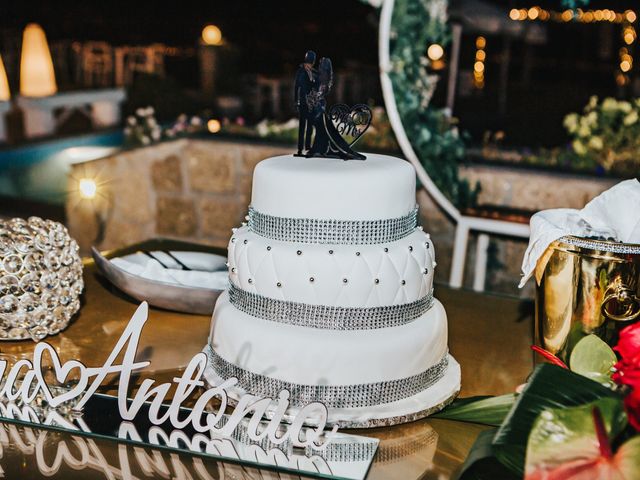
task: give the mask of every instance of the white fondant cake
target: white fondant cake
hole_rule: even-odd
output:
[[[251,206],[259,212],[277,217],[294,218],[347,220],[375,220],[400,217],[410,212],[415,206],[415,172],[409,163],[381,155],[367,155],[367,161],[347,161],[332,158],[310,159],[285,155],[266,159],[257,165],[254,171]]]
[[[447,325],[445,309],[432,296],[435,251],[428,235],[416,226],[415,173],[409,163],[389,156],[369,154],[366,161],[347,161],[326,158],[276,157],[261,161],[255,169],[248,225],[235,230],[229,244],[229,266],[230,290],[218,299],[213,317],[209,343],[205,349],[210,358],[206,376],[213,384],[232,376],[238,378],[238,387],[230,393],[236,397],[246,393],[275,398],[284,387],[291,392],[292,412],[312,401],[321,401],[329,410],[329,422],[352,426],[373,426],[413,420],[441,408],[460,391],[460,367],[447,352]]]

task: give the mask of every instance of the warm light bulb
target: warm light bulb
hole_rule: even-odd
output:
[[[534,20],[537,19],[540,12],[538,8],[539,7],[534,7],[528,10],[528,17],[530,20]]]
[[[628,72],[631,68],[631,64],[629,61],[625,60],[624,59],[621,63],[620,61],[620,70],[623,72]]]
[[[94,199],[97,193],[97,186],[96,182],[92,179],[87,178],[83,178],[79,180],[78,188],[81,198],[88,199]]]
[[[215,119],[209,119],[207,123],[207,128],[210,133],[216,133],[220,131],[221,129],[221,124],[219,120]]]
[[[207,25],[202,32],[202,39],[205,44],[210,45],[222,45],[222,34],[220,29],[215,25]]]
[[[563,21],[568,22],[572,20],[574,15],[572,10],[566,10],[562,13],[561,17]]]
[[[481,36],[480,36],[476,38],[476,40],[475,44],[477,49],[484,49],[486,45],[486,41],[485,37]]]
[[[4,65],[0,55],[0,101],[8,101],[10,98],[10,93],[8,81]]]
[[[34,97],[40,97],[49,96],[55,94],[57,90],[53,65],[51,56],[44,30],[38,25],[33,23],[27,25],[24,31],[23,36],[20,69],[20,93],[25,96]]]
[[[476,61],[474,65],[474,71],[479,73],[484,72],[485,66],[484,68],[484,63],[479,61]]]
[[[625,13],[625,17],[628,22],[631,23],[635,22],[637,19],[637,17],[635,12],[631,10],[627,10]]]
[[[509,15],[510,19],[515,21],[519,20],[519,10],[514,8],[510,10]]]
[[[443,57],[444,53],[443,47],[441,45],[437,44],[433,44],[428,47],[427,51],[427,55],[430,60],[435,61],[439,60]]]

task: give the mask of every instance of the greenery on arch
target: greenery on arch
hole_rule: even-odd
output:
[[[467,181],[459,177],[459,164],[464,160],[465,146],[455,122],[450,113],[445,110],[432,107],[430,103],[440,75],[429,70],[430,62],[426,55],[427,47],[432,44],[438,44],[444,47],[450,42],[450,33],[447,21],[447,0],[395,0],[391,23],[390,56],[392,68],[389,73],[393,86],[397,107],[406,133],[416,154],[439,189],[459,207],[464,207],[475,203],[477,189],[472,189]]]

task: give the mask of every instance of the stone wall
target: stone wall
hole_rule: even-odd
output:
[[[290,147],[278,147],[262,144],[207,140],[182,139],[123,152],[101,159],[74,165],[70,179],[67,215],[70,232],[78,241],[85,255],[93,243],[101,249],[111,249],[159,236],[225,247],[232,229],[244,220],[250,200],[252,174],[255,164],[266,157],[293,151]],[[612,185],[614,180],[499,167],[473,166],[463,168],[461,173],[473,183],[481,181],[480,203],[509,206],[534,211],[549,208],[564,207],[581,208],[589,200]],[[522,291],[517,290],[521,261],[526,245],[524,240],[492,236],[486,289],[505,293],[533,296],[532,284]],[[437,252],[436,281],[448,282],[454,226],[423,190],[418,195],[422,226],[431,233]],[[80,178],[92,178],[98,183],[98,196],[92,200],[83,200],[76,194]],[[465,286],[472,284],[475,238],[471,235],[465,277]]]
[[[154,237],[174,238],[219,246],[226,246],[232,229],[244,220],[250,198],[252,174],[255,164],[266,157],[288,152],[288,148],[217,141],[191,140],[181,139],[148,147],[124,151],[109,157],[73,165],[69,183],[69,198],[66,206],[69,231],[78,241],[84,254],[94,243],[101,249],[112,249]],[[78,181],[83,178],[93,179],[98,185],[98,195],[92,200],[81,199],[78,192]],[[104,233],[100,233],[100,223],[104,223]]]

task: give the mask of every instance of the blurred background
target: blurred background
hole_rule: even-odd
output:
[[[132,2],[25,1],[4,2],[0,27],[0,217],[37,215],[64,220],[85,250],[93,243],[107,249],[159,235],[224,246],[229,228],[241,220],[247,207],[253,164],[273,152],[291,151],[297,132],[291,84],[306,48],[332,59],[336,75],[330,103],[368,103],[374,110],[374,133],[363,136],[361,149],[403,156],[387,116],[379,77],[378,39],[381,1],[327,0]],[[542,208],[579,207],[620,178],[638,175],[638,118],[640,79],[636,73],[637,2],[629,0],[526,1],[520,0],[404,0],[396,2],[391,37],[396,97],[404,123],[421,124],[423,116],[411,117],[408,109],[443,115],[435,128],[428,124],[410,140],[438,188],[463,212],[524,224],[533,212]],[[524,241],[500,233],[487,242],[471,242],[465,268],[471,273],[479,267],[474,249],[487,248],[487,273],[481,288],[528,296],[515,288]],[[448,281],[455,226],[427,190],[417,196],[423,208],[423,222],[438,241],[441,281]],[[428,93],[415,107],[409,107],[416,91],[402,88],[401,75],[417,67]],[[438,177],[440,161],[455,168],[454,180]],[[421,54],[402,59],[402,38]],[[472,275],[468,275],[463,284],[472,287]],[[420,147],[420,134],[430,146]]]

